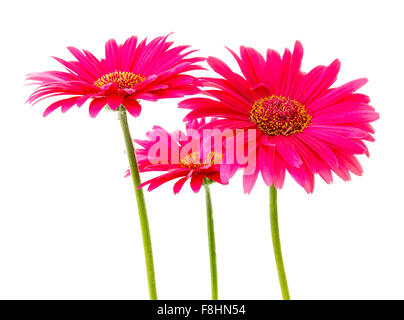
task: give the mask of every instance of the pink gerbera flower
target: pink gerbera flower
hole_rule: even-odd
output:
[[[220,168],[225,150],[222,140],[217,143],[212,135],[202,135],[200,130],[205,124],[205,118],[200,121],[194,120],[186,124],[186,133],[179,131],[169,133],[161,127],[155,126],[152,131],[146,133],[148,140],[134,140],[143,148],[136,151],[140,171],[153,171],[166,172],[141,184],[139,188],[148,185],[148,192],[156,188],[169,181],[177,179],[173,187],[174,194],[179,193],[187,180],[190,180],[190,186],[195,193],[199,192],[202,186],[204,186],[206,201],[206,207],[210,264],[212,300],[218,300],[218,282],[216,256],[216,246],[212,202],[211,197],[210,184],[216,182],[227,185],[228,181],[221,178],[220,172]],[[131,175],[128,170],[127,175]]]
[[[197,81],[194,77],[183,73],[191,70],[202,69],[196,63],[205,59],[199,57],[191,58],[186,57],[193,51],[183,52],[190,46],[181,46],[173,47],[173,42],[167,42],[167,37],[157,37],[146,44],[146,39],[139,42],[137,37],[133,36],[126,40],[125,44],[119,45],[112,39],[107,42],[105,48],[105,58],[100,60],[87,50],[79,50],[73,47],[67,48],[76,59],[72,61],[66,61],[55,57],[68,71],[51,71],[29,74],[28,79],[39,85],[26,102],[34,104],[46,98],[59,96],[64,98],[50,104],[43,114],[46,116],[59,107],[63,113],[75,105],[81,107],[86,101],[91,100],[89,110],[91,117],[96,117],[102,108],[107,105],[115,112],[122,104],[132,116],[136,117],[141,113],[140,99],[154,101],[163,98],[181,97],[198,92]]]
[[[213,121],[205,127],[220,129],[250,129],[255,130],[257,138],[254,147],[248,148],[247,164],[256,160],[252,170],[249,164],[244,171],[244,192],[251,192],[260,171],[265,182],[270,188],[270,216],[273,247],[283,299],[290,299],[289,291],[280,243],[277,202],[277,190],[283,186],[286,170],[309,194],[314,189],[314,174],[318,173],[326,183],[332,183],[332,171],[344,180],[350,180],[350,173],[361,175],[363,170],[355,155],[364,154],[369,155],[364,141],[375,141],[371,134],[375,132],[370,123],[380,117],[369,104],[369,97],[355,92],[366,83],[367,79],[358,79],[347,83],[339,87],[331,88],[335,81],[340,68],[340,62],[336,60],[328,66],[317,66],[306,74],[300,70],[303,53],[301,42],[296,42],[293,55],[287,48],[282,57],[274,50],[269,49],[265,58],[253,48],[240,47],[240,57],[230,50],[242,72],[243,76],[234,72],[224,63],[217,58],[209,57],[207,62],[222,78],[207,78],[203,79],[206,86],[214,89],[204,91],[210,98],[194,98],[183,101],[179,106],[192,109],[185,120],[209,116],[222,118]],[[222,164],[221,175],[227,180],[242,163],[236,163],[232,165],[228,163]],[[236,144],[245,145],[249,140],[244,137],[236,140]]]
[[[375,141],[371,134],[375,132],[370,123],[380,117],[370,105],[368,96],[355,92],[368,81],[364,78],[355,80],[338,87],[331,88],[337,77],[341,64],[337,59],[328,66],[318,66],[307,73],[301,71],[301,65],[303,50],[301,43],[297,41],[293,53],[286,49],[282,57],[275,50],[267,49],[266,59],[258,52],[252,48],[240,47],[240,56],[229,50],[237,61],[243,76],[234,72],[221,60],[210,56],[207,60],[212,69],[224,78],[206,78],[202,79],[206,87],[214,88],[203,92],[213,98],[191,98],[180,103],[180,107],[192,109],[185,120],[211,116],[222,118],[211,122],[208,127],[239,129],[257,129],[257,147],[248,151],[257,155],[255,171],[244,170],[244,191],[250,192],[256,181],[259,171],[268,186],[274,185],[278,190],[283,186],[286,170],[310,194],[314,189],[314,174],[319,174],[326,183],[332,183],[332,171],[344,180],[350,180],[350,173],[362,175],[362,168],[355,155],[362,154],[370,155],[364,141]],[[223,178],[228,179],[236,170],[222,170]]]
[[[199,92],[198,86],[199,82],[195,77],[184,73],[192,70],[203,69],[195,63],[205,60],[199,57],[193,58],[186,57],[193,51],[185,51],[190,46],[181,46],[173,47],[173,42],[167,42],[167,36],[155,38],[147,44],[146,39],[138,43],[137,37],[131,37],[122,45],[118,45],[115,40],[109,40],[105,47],[105,59],[98,60],[91,52],[85,50],[81,51],[72,47],[68,48],[74,57],[75,61],[66,61],[59,58],[54,58],[65,67],[67,71],[52,71],[29,74],[27,78],[39,86],[28,99],[28,103],[34,104],[46,98],[58,97],[57,101],[48,106],[44,113],[44,117],[59,107],[63,113],[75,105],[81,107],[86,101],[90,100],[89,111],[91,117],[96,117],[102,108],[107,105],[112,111],[117,111],[126,147],[128,159],[137,201],[140,224],[142,232],[150,299],[157,300],[157,294],[150,232],[143,190],[138,188],[141,182],[128,122],[127,117],[127,112],[136,117],[141,113],[141,107],[138,100],[144,100],[155,101],[162,98],[181,97]]]
[[[180,191],[187,180],[190,180],[190,186],[195,193],[199,192],[204,182],[212,180],[221,184],[228,184],[227,180],[222,179],[220,175],[220,167],[223,157],[223,151],[222,147],[215,147],[211,136],[201,136],[198,130],[201,126],[205,124],[205,120],[203,119],[199,122],[195,120],[186,124],[186,133],[179,131],[171,133],[158,126],[153,127],[153,130],[147,133],[148,140],[135,140],[135,142],[144,148],[135,150],[141,172],[150,171],[159,171],[165,173],[141,184],[140,187],[148,185],[148,191],[151,191],[163,184],[172,180],[178,179],[173,188],[175,195]],[[158,151],[152,149],[160,143]]]

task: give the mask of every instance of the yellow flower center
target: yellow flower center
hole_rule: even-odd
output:
[[[106,74],[101,77],[94,82],[94,85],[100,88],[102,88],[106,85],[110,84],[115,83],[119,89],[131,89],[146,79],[144,76],[135,74],[130,72],[118,71]]]
[[[211,151],[202,162],[200,154],[199,152],[195,152],[188,154],[180,160],[180,165],[183,167],[191,169],[198,169],[204,166],[214,165],[221,164],[223,157],[223,155],[219,153],[212,151]]]
[[[250,120],[257,125],[259,129],[268,135],[272,136],[281,135],[288,136],[303,131],[310,123],[312,116],[308,114],[304,106],[297,101],[285,97],[272,95],[272,96],[259,99],[254,103],[250,112]]]

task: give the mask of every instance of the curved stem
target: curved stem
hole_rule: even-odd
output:
[[[277,190],[272,185],[270,188],[270,214],[271,230],[273,246],[274,253],[277,267],[279,280],[283,299],[286,300],[290,300],[290,298],[288,286],[285,269],[283,260],[282,255],[280,239],[279,231],[277,203]]]
[[[121,106],[118,111],[120,122],[124,137],[131,174],[135,191],[141,228],[143,241],[144,251],[150,298],[152,300],[157,300],[157,292],[156,288],[154,267],[150,232],[143,190],[138,188],[141,182],[134,148],[128,125],[126,110]]]
[[[204,183],[205,192],[206,196],[206,206],[207,218],[208,236],[209,246],[210,262],[211,278],[211,282],[212,300],[218,300],[218,291],[217,274],[216,251],[215,236],[214,229],[213,212],[209,184]]]

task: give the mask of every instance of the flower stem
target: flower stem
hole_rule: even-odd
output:
[[[290,300],[290,298],[288,286],[285,269],[283,260],[282,255],[280,239],[279,231],[277,203],[277,191],[274,186],[270,186],[270,214],[271,230],[273,246],[274,253],[277,267],[279,280],[282,294],[283,300]]]
[[[218,300],[218,291],[217,274],[216,251],[215,236],[214,229],[213,212],[210,192],[210,188],[208,183],[204,183],[205,192],[206,196],[206,204],[207,220],[208,234],[209,248],[210,260],[211,282],[212,300]]]
[[[120,122],[124,137],[131,174],[135,191],[141,228],[143,241],[144,251],[150,298],[152,300],[157,300],[157,292],[156,288],[154,267],[150,232],[143,190],[138,188],[141,182],[134,148],[128,125],[126,110],[121,106],[118,111]]]

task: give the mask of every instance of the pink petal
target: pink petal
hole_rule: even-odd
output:
[[[341,65],[339,60],[334,60],[327,68],[319,67],[315,68],[304,77],[298,90],[299,94],[299,101],[309,108],[309,103],[326,91],[336,80]]]
[[[316,154],[333,168],[338,166],[338,161],[336,156],[328,146],[328,145],[317,139],[316,138],[306,134],[303,132],[302,134],[298,134],[297,133],[296,138],[303,142],[304,144],[316,153]]]
[[[148,191],[151,191],[155,189],[165,183],[171,180],[175,179],[179,177],[183,177],[188,171],[189,170],[181,169],[176,169],[178,170],[173,170],[157,177],[147,181],[141,184],[139,187],[140,188],[148,184],[149,184]]]
[[[301,73],[300,69],[303,56],[303,49],[302,44],[298,41],[296,41],[293,53],[286,83],[284,90],[284,96],[288,97],[289,96],[294,95],[296,88],[300,81]]]
[[[315,100],[311,103],[307,105],[309,110],[316,110],[318,109],[336,102],[344,98],[350,94],[354,92],[366,84],[368,80],[365,78],[359,78],[361,79],[354,80],[343,85],[337,88],[330,89],[326,94]]]
[[[178,194],[181,190],[183,186],[188,179],[188,177],[185,177],[180,179],[174,184],[173,189],[174,194]]]
[[[61,101],[57,101],[53,103],[49,106],[47,108],[44,112],[43,115],[43,117],[46,117],[52,112],[58,108],[63,104],[65,100],[59,100]]]
[[[281,65],[282,62],[279,53],[274,50],[270,49],[267,50],[266,61],[266,71],[268,79],[268,84],[270,89],[272,93],[278,92],[280,83]]]
[[[67,99],[63,104],[61,108],[61,112],[64,113],[66,112],[72,107],[76,104],[77,98],[78,97],[72,97],[74,98]]]
[[[273,184],[276,189],[281,189],[283,186],[285,178],[286,164],[282,158],[276,153],[275,154],[274,174],[273,180],[274,178],[274,184]]]
[[[232,86],[236,89],[239,94],[246,98],[250,96],[251,94],[248,90],[248,84],[244,78],[243,78],[239,75],[235,73],[222,61],[218,59],[213,57],[208,57],[207,61],[211,68],[230,82]]]
[[[120,106],[124,98],[123,96],[117,95],[113,95],[111,96],[107,96],[107,101],[108,105],[112,110],[116,111]]]
[[[239,168],[239,166],[235,164],[222,164],[220,167],[220,172],[221,180],[226,181],[227,181],[232,178]]]
[[[138,101],[137,101],[133,99],[127,98],[123,101],[123,104],[125,108],[133,117],[137,117],[140,115],[141,111],[141,106]]]
[[[218,183],[223,184],[228,184],[228,181],[222,179],[220,173],[218,172],[214,172],[212,173],[208,173],[206,177]]]
[[[154,102],[158,100],[158,96],[154,94],[148,93],[144,93],[140,94],[137,94],[136,97],[138,99],[140,99]]]
[[[200,190],[203,184],[205,177],[205,175],[203,174],[197,174],[192,176],[190,184],[192,189],[194,193],[198,193]]]
[[[95,118],[104,106],[106,105],[107,101],[105,98],[97,98],[99,99],[95,99],[90,103],[89,110],[90,116],[93,118]]]
[[[276,150],[286,162],[292,166],[297,167],[299,167],[302,163],[302,161],[298,153],[297,153],[291,140],[290,141],[287,137],[281,136],[276,136],[273,140],[276,146]]]
[[[243,187],[244,193],[245,193],[249,194],[254,186],[257,179],[259,171],[257,167],[255,171],[253,174],[243,176]]]
[[[262,177],[264,181],[267,186],[271,186],[273,183],[275,156],[275,146],[261,146],[259,149],[258,157],[259,165]]]

